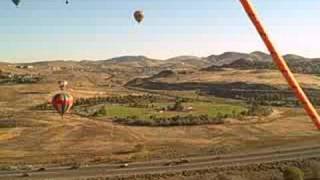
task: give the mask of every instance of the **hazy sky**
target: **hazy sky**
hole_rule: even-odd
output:
[[[70,0],[70,5],[65,5],[65,0],[23,0],[19,8],[15,7],[10,0],[0,0],[0,61],[18,62],[59,59],[71,59],[75,60],[92,59],[106,59],[111,57],[127,55],[145,55],[150,57],[163,59],[179,55],[186,55],[207,56],[211,54],[217,54],[227,51],[233,51],[250,52],[256,50],[266,50],[243,10],[238,0]],[[320,57],[320,0],[252,0],[270,33],[272,38],[283,53],[292,53],[312,57]],[[145,20],[140,26],[132,19],[132,14],[137,8],[144,11],[146,16]]]

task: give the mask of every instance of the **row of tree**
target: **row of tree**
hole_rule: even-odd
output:
[[[197,116],[195,115],[181,116],[177,115],[172,117],[162,117],[150,116],[149,119],[140,119],[136,116],[131,116],[124,118],[116,118],[115,117],[114,122],[127,125],[134,126],[189,126],[193,125],[210,124],[222,124],[224,123],[224,119],[229,116],[226,114],[220,114],[215,117],[210,117],[207,115],[201,115]]]
[[[101,97],[100,96],[89,98],[79,98],[75,100],[75,106],[86,105],[94,105],[110,103],[113,104],[141,104],[142,102],[147,103],[152,103],[157,101],[161,98],[160,97],[151,95],[129,95],[125,96],[119,96]]]

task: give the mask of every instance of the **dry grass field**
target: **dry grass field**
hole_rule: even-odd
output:
[[[251,119],[245,122],[229,118],[226,124],[218,125],[183,126],[179,127],[135,127],[116,124],[109,119],[82,117],[71,112],[63,119],[53,111],[43,111],[29,110],[34,106],[48,101],[57,89],[56,80],[67,79],[70,83],[70,92],[75,98],[83,97],[110,96],[132,94],[143,94],[143,92],[129,90],[121,86],[107,87],[98,85],[108,83],[104,78],[107,74],[102,75],[94,72],[87,73],[66,71],[55,74],[46,74],[44,81],[34,84],[7,84],[1,85],[0,102],[0,164],[70,164],[75,162],[86,163],[119,162],[181,157],[187,156],[226,153],[250,150],[257,148],[272,147],[302,141],[311,143],[320,139],[320,135],[304,112],[301,108],[274,108],[274,112],[270,116]],[[278,72],[274,71],[252,71],[228,70],[220,72],[198,72],[188,75],[181,76],[179,80],[170,78],[159,80],[167,82],[173,81],[178,82],[190,81],[195,82],[231,82],[236,81],[262,83],[276,85],[286,85]],[[318,87],[320,80],[318,76],[297,74],[298,79],[306,86]],[[40,68],[38,73],[47,72]],[[182,91],[183,95],[189,94]],[[7,126],[8,122],[13,126]]]

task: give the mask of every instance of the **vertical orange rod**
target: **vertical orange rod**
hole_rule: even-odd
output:
[[[250,0],[240,0],[241,3],[247,14],[253,23],[255,27],[259,33],[261,37],[269,51],[272,57],[274,62],[278,67],[284,77],[287,81],[291,88],[294,92],[296,96],[303,105],[304,108],[307,113],[314,123],[316,127],[320,130],[320,118],[316,110],[296,80],[287,64],[284,59],[278,52],[274,46],[268,35],[257,14]]]

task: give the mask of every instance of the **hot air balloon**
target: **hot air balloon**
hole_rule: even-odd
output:
[[[134,17],[137,22],[140,23],[142,22],[144,18],[144,14],[143,11],[135,11],[134,13]]]
[[[58,82],[60,90],[65,90],[67,88],[68,82],[66,81],[60,81]]]
[[[17,7],[20,3],[20,0],[12,0],[12,1]]]
[[[63,92],[64,93],[59,93],[53,96],[52,100],[51,102],[56,111],[63,117],[64,114],[68,112],[71,108],[73,104],[73,97],[67,93]]]
[[[69,4],[69,1],[67,0],[66,1],[66,2],[64,3]]]

